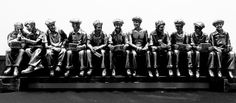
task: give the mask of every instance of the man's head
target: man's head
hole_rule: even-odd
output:
[[[102,31],[102,27],[103,23],[101,21],[97,20],[96,19],[93,23],[93,27],[94,26],[96,32],[101,32]]]
[[[164,31],[165,23],[164,21],[160,20],[156,22],[155,21],[156,30],[157,30],[161,32],[163,32]]]
[[[224,24],[224,21],[222,20],[217,20],[212,23],[212,24],[216,29],[221,31],[222,30],[224,29],[222,28]]]
[[[114,26],[116,31],[121,31],[121,28],[124,23],[123,20],[117,19],[116,18],[113,22]]]
[[[205,27],[204,23],[202,22],[197,22],[195,23],[194,24],[194,29],[196,33],[201,33],[203,28]]]
[[[186,23],[182,20],[176,20],[174,23],[177,31],[183,31],[183,27],[185,24]]]
[[[14,24],[14,30],[17,32],[24,30],[22,29],[24,28],[22,23],[18,22]]]
[[[28,31],[31,32],[36,29],[35,25],[36,25],[34,21],[26,21],[28,22],[24,22],[26,23],[24,24]]]
[[[142,18],[138,17],[133,17],[132,20],[135,28],[140,28],[140,26],[142,22]]]
[[[69,21],[72,23],[72,26],[75,32],[78,32],[80,28],[80,26],[82,22],[78,19],[73,19]]]
[[[46,25],[50,31],[55,32],[56,30],[55,21],[53,20],[48,19],[48,21],[47,19],[45,23]]]

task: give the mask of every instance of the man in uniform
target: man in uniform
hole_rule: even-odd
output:
[[[76,53],[77,54],[79,55],[80,67],[80,74],[78,75],[83,76],[84,74],[84,72],[86,68],[87,64],[87,61],[91,69],[92,66],[91,61],[91,52],[90,50],[86,50],[87,48],[86,49],[87,38],[87,34],[80,28],[81,22],[79,19],[73,19],[69,21],[72,23],[73,30],[74,31],[70,32],[68,39],[69,49],[67,52],[67,64],[66,69],[67,67],[67,73],[66,71],[65,76],[69,76],[68,75],[70,71],[70,68],[74,68],[73,61]],[[72,45],[75,45],[75,49],[71,48]],[[87,58],[85,61],[84,56],[86,55],[87,57],[85,58]],[[86,61],[86,67],[84,64]]]
[[[19,66],[22,60],[22,58],[24,51],[23,46],[22,48],[20,44],[19,46],[21,47],[16,47],[15,49],[14,44],[14,42],[17,42],[21,44],[20,42],[22,37],[23,38],[28,34],[23,31],[23,24],[21,23],[17,23],[13,25],[15,30],[9,34],[8,33],[7,40],[8,44],[10,47],[10,49],[6,51],[6,70],[4,71],[4,75],[8,75],[12,70],[13,67],[14,69],[13,75],[16,76],[18,76],[19,72]]]
[[[124,32],[123,34],[122,28],[121,28],[124,22],[122,21],[124,20],[117,19],[113,21],[113,22],[115,29],[112,33],[112,34],[109,35],[109,45],[108,45],[110,49],[109,56],[110,54],[110,68],[112,71],[112,76],[115,76],[116,75],[117,63],[118,63],[117,61],[119,56],[118,56],[120,53],[121,57],[122,58],[126,58],[124,57],[125,53],[125,50],[128,45],[126,44],[127,42],[127,38],[125,34]],[[123,68],[124,67],[120,65],[119,67]]]
[[[50,71],[50,76],[54,76],[55,75],[55,71],[58,72],[62,71],[61,70],[62,63],[65,56],[66,51],[65,46],[66,41],[67,37],[63,30],[59,29],[57,29],[55,25],[55,21],[53,20],[47,20],[45,23],[48,29],[46,32],[47,43],[46,44],[47,51],[46,54],[47,64]]]
[[[184,53],[188,53],[186,52],[189,51],[190,45],[188,45],[189,41],[189,38],[186,32],[183,31],[183,27],[185,24],[186,23],[182,20],[176,20],[174,23],[177,31],[171,34],[170,38],[171,44],[172,45],[175,57],[176,58],[175,63],[176,72],[177,76],[180,76],[179,65],[179,60],[180,54]],[[179,47],[182,45],[185,47],[183,48]],[[190,60],[191,62],[191,59],[187,59]]]
[[[188,63],[189,73],[190,74],[192,74],[192,71],[190,71],[194,68],[192,67],[195,66],[196,66],[196,77],[198,78],[200,75],[200,54],[202,54],[201,50],[201,46],[199,46],[203,43],[207,43],[209,42],[208,35],[202,32],[202,30],[205,26],[204,23],[200,22],[196,22],[195,24],[194,22],[194,31],[191,35],[190,33],[190,43],[192,47],[192,50],[188,52],[188,53],[192,54],[187,56],[190,58],[192,58],[192,55],[195,54],[195,60],[194,66],[193,63],[191,62]]]
[[[29,31],[29,35],[28,33],[27,38],[22,38],[26,43],[27,47],[25,51],[30,58],[30,60],[28,64],[28,67],[20,72],[23,74],[27,74],[33,72],[35,70],[41,69],[44,68],[42,64],[42,55],[43,45],[45,45],[46,39],[46,37],[44,33],[38,29],[37,30],[36,25],[34,21],[29,21],[25,23],[25,25],[28,31]]]
[[[93,25],[95,29],[89,36],[88,39],[88,43],[87,41],[88,46],[91,50],[93,54],[94,59],[95,58],[100,58],[98,59],[102,58],[101,63],[102,64],[97,64],[94,62],[93,62],[93,66],[95,66],[94,64],[99,65],[101,65],[98,67],[102,69],[102,75],[103,77],[106,76],[107,72],[105,65],[105,50],[104,50],[107,45],[107,35],[102,31],[102,27],[103,23],[98,20],[97,20],[95,21],[94,21]],[[91,74],[92,70],[91,68],[87,73],[87,74]]]
[[[150,45],[152,52],[154,60],[152,61],[154,61],[153,65],[154,63],[155,74],[157,78],[159,75],[158,69],[160,69],[160,67],[166,68],[167,67],[169,75],[169,76],[173,76],[172,66],[173,68],[172,61],[172,54],[170,46],[171,44],[169,39],[169,35],[168,33],[164,31],[165,23],[165,22],[161,20],[156,22],[155,21],[156,30],[150,33]]]
[[[141,56],[145,58],[146,61],[141,65],[138,66],[141,66],[146,65],[147,69],[151,70],[150,69],[151,67],[149,54],[148,47],[148,34],[147,30],[142,29],[140,26],[142,22],[142,19],[139,17],[133,17],[132,20],[134,25],[134,29],[130,32],[127,34],[128,38],[128,43],[131,48],[132,60],[133,67],[132,68],[132,76],[136,76],[137,66],[137,56]],[[129,51],[127,54],[126,60],[127,59],[126,63],[127,73],[129,75],[131,75],[130,67],[129,58]],[[141,57],[139,61],[142,60]],[[151,77],[152,77],[152,75],[148,75]],[[145,71],[146,73],[146,70]]]
[[[217,70],[217,73],[218,77],[222,77],[222,72],[221,74],[222,68],[223,68],[227,69],[225,70],[228,74],[226,75],[229,76],[231,78],[233,78],[234,77],[232,73],[235,67],[235,54],[232,50],[232,47],[230,41],[229,33],[223,30],[224,21],[222,20],[218,20],[214,22],[213,21],[213,25],[216,29],[217,30],[210,34],[210,42],[212,45],[212,49],[211,47],[212,52],[210,54],[210,65],[209,69],[212,70],[214,68],[218,69]],[[217,62],[215,66],[214,59],[216,54],[216,56]]]

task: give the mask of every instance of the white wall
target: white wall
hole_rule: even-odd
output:
[[[0,55],[4,55],[7,48],[6,38],[8,34],[13,30],[13,24],[16,22],[24,22],[28,20],[34,20],[38,28],[46,32],[46,27],[44,23],[47,18],[50,18],[56,20],[56,25],[67,33],[69,33],[72,29],[71,25],[68,21],[72,18],[80,18],[83,22],[81,26],[88,34],[93,30],[92,22],[98,19],[104,22],[103,30],[107,33],[110,33],[114,28],[112,22],[115,18],[123,19],[125,23],[122,29],[126,32],[133,28],[132,17],[139,16],[143,18],[143,22],[141,26],[146,29],[147,29],[149,33],[154,29],[154,22],[158,20],[164,20],[166,23],[166,31],[171,32],[175,31],[173,21],[177,19],[183,19],[186,23],[184,30],[188,32],[193,32],[193,23],[199,21],[205,22],[206,28],[202,30],[208,34],[215,30],[213,26],[212,27],[212,22],[218,19],[222,19],[226,21],[225,22],[224,29],[230,33],[232,43],[235,48],[236,46],[235,36],[236,30],[233,28],[236,23],[236,8],[234,0],[1,0],[0,3],[0,33],[1,35],[0,40],[1,42]]]

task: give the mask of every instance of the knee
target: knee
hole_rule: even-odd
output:
[[[81,52],[80,50],[78,54],[80,55],[78,56],[83,56],[84,52],[82,49]]]
[[[210,52],[209,55],[210,56],[214,56],[216,54],[214,52]]]
[[[105,50],[101,50],[101,52],[104,56],[105,53]]]
[[[172,54],[171,50],[170,52],[169,50],[167,53],[168,56],[171,56]]]
[[[71,55],[72,53],[71,49],[70,51],[69,49],[67,52],[67,55]]]
[[[199,56],[200,54],[200,52],[198,51],[196,51],[196,55]]]
[[[175,55],[176,54],[179,54],[179,50],[174,50]]]
[[[129,50],[126,50],[126,51],[127,56],[130,52]]]
[[[6,50],[6,54],[10,53],[11,51],[10,47],[9,49]]]
[[[87,54],[91,55],[91,51],[90,50],[86,50],[86,52]]]
[[[235,53],[233,51],[229,52],[229,54],[230,58],[234,58],[235,57]]]
[[[62,48],[61,51],[62,53],[66,53],[66,49],[64,48]]]
[[[136,51],[132,51],[133,56],[136,56],[137,55]]]

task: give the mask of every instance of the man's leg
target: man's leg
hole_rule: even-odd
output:
[[[209,64],[208,62],[209,69],[208,71],[210,76],[210,77],[214,77],[213,69],[215,68],[215,62],[214,64],[215,60],[215,52],[211,51],[213,52],[210,52],[208,60]]]
[[[72,50],[68,50],[67,53],[67,60],[66,67],[66,71],[64,75],[66,77],[68,77],[70,73],[70,71],[73,67],[72,62],[72,58],[73,54],[72,56]]]
[[[137,65],[137,61],[135,60],[137,60],[136,55],[137,57],[137,54],[135,50],[132,50],[132,55],[133,59],[132,57],[133,67],[133,74],[131,75],[136,76]]]
[[[24,51],[24,49],[19,49],[18,52],[17,59],[16,57],[15,64],[12,66],[14,66],[14,70],[13,74],[14,76],[18,76],[19,72],[19,67],[23,57]]]
[[[6,66],[6,70],[4,70],[4,74],[6,75],[10,73],[11,71],[11,70],[13,63],[13,58],[11,56],[11,49],[7,50],[6,51],[6,61],[5,62]]]
[[[61,49],[58,55],[58,61],[57,66],[55,70],[56,71],[58,72],[61,71],[61,67],[66,53],[66,49],[65,48],[61,48]]]
[[[174,50],[174,52],[176,59],[175,64],[176,68],[176,72],[177,76],[180,76],[179,65],[179,53],[180,55],[179,50]]]
[[[217,71],[218,77],[222,77],[222,71],[221,73],[222,67],[222,52],[216,52],[217,60],[218,68],[217,66]]]
[[[127,70],[127,75],[130,76],[131,74],[130,67],[131,69],[129,56],[130,55],[130,51],[128,50],[126,50],[126,60],[125,67]]]
[[[228,53],[229,57],[227,61],[228,66],[227,64],[228,67],[227,67],[229,75],[230,78],[234,78],[233,71],[235,68],[235,52],[232,51]]]
[[[173,72],[172,69],[173,68],[172,61],[172,53],[173,52],[169,51],[167,53],[168,64],[167,62],[167,67],[169,75],[169,76],[173,76]]]

